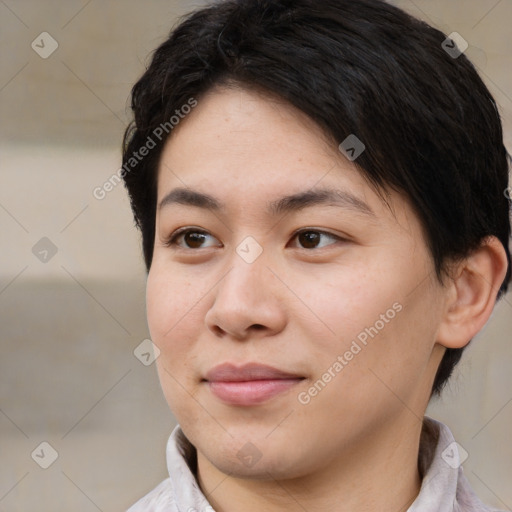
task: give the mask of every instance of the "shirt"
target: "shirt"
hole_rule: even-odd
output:
[[[459,451],[452,434],[448,427],[442,423],[425,416],[423,422],[419,449],[418,466],[422,483],[419,494],[406,512],[501,512],[483,504],[474,493],[463,473]],[[196,449],[188,440],[178,424],[170,435],[166,449],[166,459],[169,476],[148,494],[135,503],[127,512],[215,512],[202,492],[195,477],[196,457]]]

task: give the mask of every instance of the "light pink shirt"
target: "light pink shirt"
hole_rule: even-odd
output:
[[[460,463],[458,450],[451,432],[446,425],[425,416],[419,452],[419,468],[423,476],[421,489],[416,499],[406,512],[501,512],[483,504],[474,493],[463,473],[463,469]],[[166,457],[169,476],[148,494],[132,506],[127,512],[215,512],[203,494],[189,465],[195,458],[195,450],[186,438],[178,424],[169,437],[166,450]]]

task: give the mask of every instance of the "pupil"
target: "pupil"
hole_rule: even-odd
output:
[[[300,235],[301,238],[302,236],[301,243],[302,245],[308,248],[311,247],[315,247],[316,245],[315,241],[316,242],[318,242],[319,233],[311,232],[305,232]],[[309,247],[308,244],[312,244]]]
[[[201,243],[202,242],[204,238],[204,234],[198,233],[187,233],[185,236],[186,242],[188,246],[195,248],[200,247]]]

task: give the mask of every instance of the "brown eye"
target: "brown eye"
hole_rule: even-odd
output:
[[[321,237],[319,233],[310,231],[306,232],[303,232],[298,235],[298,239],[301,245],[305,248],[315,248],[319,242]]]
[[[206,237],[204,233],[196,232],[188,232],[183,234],[183,239],[188,247],[193,248],[200,248]]]
[[[322,242],[322,237],[332,239],[330,240],[339,241],[343,240],[342,238],[329,233],[317,230],[304,230],[295,234],[295,238],[299,241],[301,247],[307,249],[314,249],[323,247],[326,245],[331,245],[333,244],[328,244],[318,245]]]
[[[215,238],[207,232],[195,229],[188,228],[176,231],[164,244],[169,247],[176,246],[182,249],[198,249],[212,246],[214,244],[204,245],[210,236],[213,240]]]

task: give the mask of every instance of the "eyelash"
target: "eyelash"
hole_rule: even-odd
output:
[[[207,247],[194,248],[186,247],[182,247],[177,244],[177,239],[181,236],[183,236],[189,233],[196,233],[206,235],[210,235],[208,232],[200,229],[192,228],[180,228],[168,237],[164,242],[164,246],[177,250],[187,250],[196,251]],[[337,241],[344,242],[348,241],[347,239],[322,230],[311,228],[303,228],[293,233],[292,240],[303,233],[316,233],[327,236]],[[311,251],[319,248],[307,249],[309,248],[303,248],[304,250]]]

